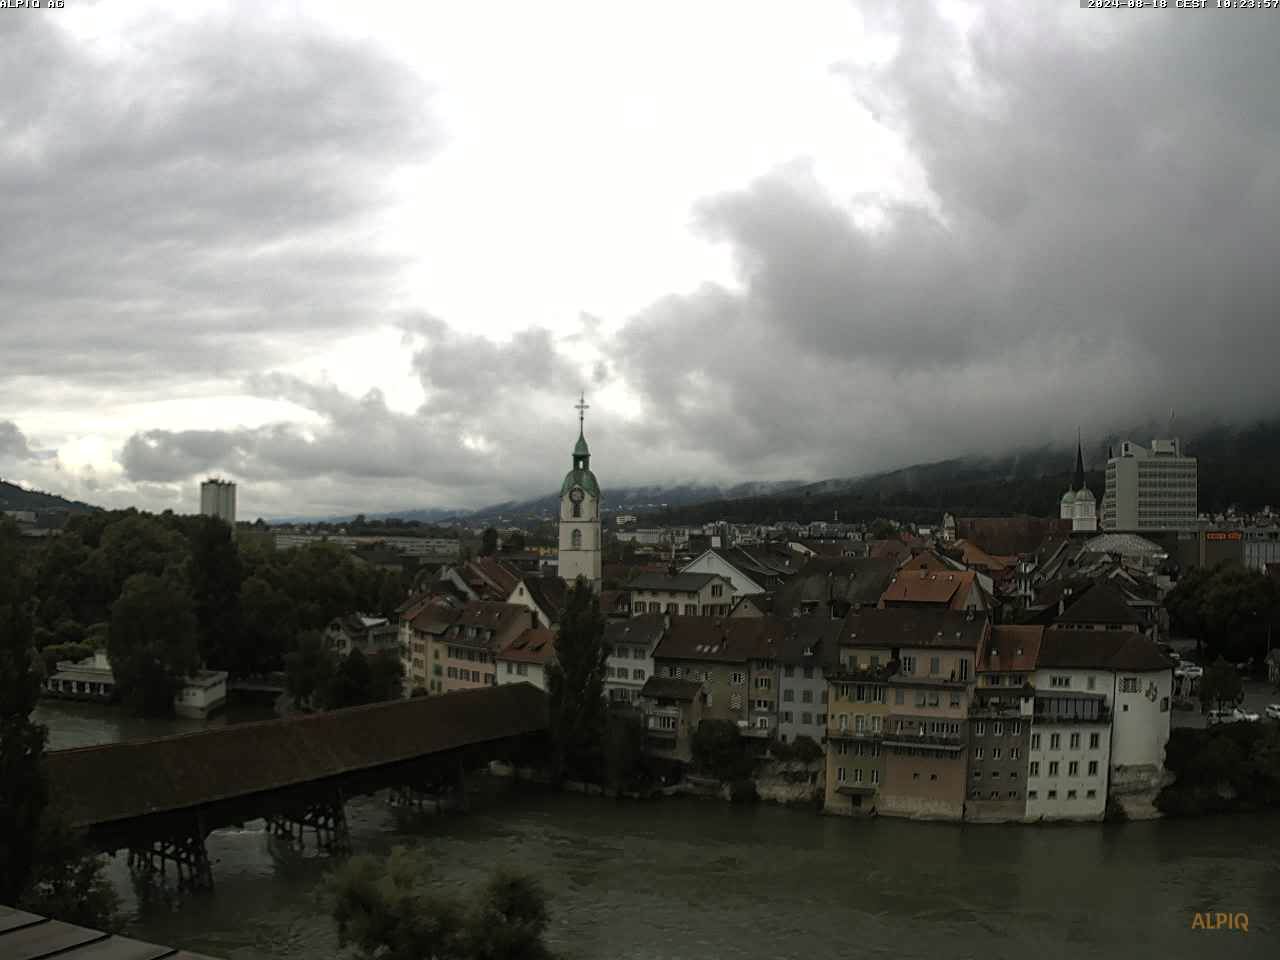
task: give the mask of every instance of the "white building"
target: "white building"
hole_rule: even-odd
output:
[[[232,482],[217,478],[211,478],[201,483],[201,514],[219,518],[234,528],[236,521],[236,485]]]
[[[1164,778],[1164,753],[1171,727],[1172,666],[1150,638],[1129,630],[1081,630],[1052,628],[1044,632],[1033,681],[1036,692],[1027,784],[1027,819],[1102,819],[1108,798],[1151,800]]]
[[[107,653],[100,650],[83,660],[58,662],[56,673],[45,681],[44,689],[46,694],[57,698],[91,700],[107,702],[115,699],[117,693],[114,675]],[[200,670],[186,679],[183,686],[174,697],[174,710],[178,716],[194,719],[204,719],[225,705],[227,691],[226,687],[228,675],[225,671]]]
[[[605,693],[611,702],[636,703],[647,679],[655,675],[653,653],[665,632],[668,620],[663,614],[647,614],[624,620],[612,620],[606,625],[605,640],[611,649],[606,664]]]
[[[590,454],[583,432],[583,412],[588,407],[581,398],[579,404],[580,434],[573,452],[572,467],[563,480],[560,493],[559,544],[557,571],[560,577],[571,584],[580,576],[585,578],[595,591],[599,592],[602,576],[602,538],[600,513],[601,499],[599,485],[589,466]]]
[[[631,615],[663,613],[696,616],[727,616],[730,612],[733,592],[731,584],[724,578],[711,573],[679,573],[675,574],[645,573],[634,577],[627,585],[631,593]]]
[[[495,682],[499,685],[524,682],[530,683],[542,690],[547,690],[546,667],[555,655],[555,636],[548,628],[532,627],[524,631],[511,640],[495,657]]]
[[[1072,520],[1072,530],[1078,532],[1095,532],[1098,528],[1096,498],[1086,485],[1081,442],[1078,437],[1076,462],[1071,487],[1063,496],[1060,503],[1060,520]]]
[[[1149,449],[1130,441],[1122,442],[1118,456],[1109,458],[1106,473],[1106,484],[1102,506],[1102,525],[1104,529],[1129,531],[1191,529],[1197,527],[1198,479],[1196,458],[1182,455],[1179,439],[1153,440]]]
[[[175,713],[179,716],[190,719],[204,719],[225,705],[228,674],[224,671],[202,670],[187,678],[185,684],[175,697],[174,702]]]

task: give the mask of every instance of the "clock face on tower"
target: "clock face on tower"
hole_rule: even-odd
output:
[[[575,503],[581,503],[584,497],[583,489],[574,486],[570,493],[570,499]]]

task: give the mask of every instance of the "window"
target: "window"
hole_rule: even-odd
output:
[[[794,675],[794,666],[790,665],[786,665],[784,668],[784,676],[791,679]]]
[[[1096,798],[1096,793],[1097,793],[1095,789],[1090,789],[1086,791],[1086,796],[1088,799],[1092,799]]]
[[[1013,770],[1008,773],[1009,779],[1014,780],[1018,779],[1019,775],[1018,770]]]
[[[935,656],[930,658],[930,674],[934,675],[939,673],[941,668],[940,661],[940,657]]]
[[[1071,800],[1077,798],[1077,791],[1073,789],[1067,791],[1067,799]]]
[[[633,680],[641,681],[645,679],[645,670],[637,668],[632,670],[632,676]]]
[[[457,679],[458,675],[458,668],[450,665],[447,669],[447,674],[448,678],[453,679]]]
[[[1089,761],[1088,768],[1088,775],[1092,776],[1096,776],[1098,772],[1098,761]]]
[[[1121,693],[1138,693],[1138,678],[1134,677],[1126,677],[1121,679]]]
[[[1096,677],[1092,676],[1087,677],[1087,690],[1092,691],[1096,689]]]
[[[781,718],[783,723],[793,723],[793,715],[790,711],[782,713]]]
[[[842,767],[838,767],[836,772],[837,774],[837,782],[842,783],[846,782],[847,776],[846,768]]]
[[[768,710],[771,706],[770,700],[758,699],[753,702],[756,710]]]
[[[992,759],[997,760],[1001,759],[1001,747],[993,747],[992,752]]]
[[[989,776],[993,779],[1000,779],[1000,772],[997,770],[993,770]]]
[[[872,769],[871,774],[871,784],[879,784],[880,780],[880,773],[878,769]]]
[[[920,776],[921,775],[917,772],[913,772],[913,773],[912,777],[913,781],[918,781]]]
[[[900,663],[900,671],[905,675],[910,675],[914,673],[915,665],[915,656],[902,656]]]
[[[1059,761],[1049,761],[1048,774],[1051,777],[1056,777],[1059,773]]]
[[[854,775],[853,779],[854,783],[862,783],[863,779],[863,769],[860,767],[854,769]]]
[[[1038,797],[1038,790],[1028,790],[1027,795],[1027,800],[1036,800]]]
[[[879,655],[873,654],[870,657],[870,668],[878,668],[880,665],[880,660]]]
[[[582,545],[582,534],[581,530],[576,529],[571,532],[571,548],[576,549],[580,549]]]
[[[811,724],[813,721],[813,714],[804,711],[801,715],[801,723],[806,724]]]
[[[723,594],[723,585],[719,584],[713,584],[711,588],[711,597],[721,597]]]
[[[805,666],[803,669],[803,674],[805,679],[814,679],[814,668],[811,666]]]
[[[1009,760],[1018,760],[1020,752],[1018,747],[1011,747],[1009,751]]]
[[[745,680],[745,674],[741,672],[732,672],[730,683],[735,686],[740,686],[744,684]]]
[[[1050,679],[1050,684],[1052,688],[1069,688],[1070,684],[1070,677],[1065,675],[1053,675]]]
[[[1020,736],[1021,721],[1011,721],[1009,732],[1011,736]]]
[[[977,747],[974,751],[974,760],[982,760],[984,752],[982,747]]]
[[[839,731],[846,731],[848,728],[848,714],[840,714],[837,719],[837,723]]]
[[[684,611],[686,616],[696,616],[698,613],[698,609],[696,604],[684,604]]]
[[[1070,761],[1068,765],[1068,776],[1078,776],[1079,765],[1078,761]]]
[[[771,678],[768,676],[756,676],[754,683],[754,687],[759,690],[766,690],[771,688]]]
[[[898,688],[900,689],[895,689],[895,705],[903,705],[905,701],[905,690]]]
[[[581,502],[572,502],[572,518],[581,518]]]
[[[866,717],[863,715],[856,715],[854,719],[854,732],[861,735],[866,733]]]
[[[1052,800],[1057,798],[1057,791],[1053,789],[1049,790],[1047,795],[1048,799]]]
[[[974,732],[976,736],[985,736],[985,722],[981,721],[977,721],[974,725]]]
[[[1050,744],[1049,748],[1052,750],[1056,750],[1060,749],[1060,734],[1056,733],[1050,734]]]
[[[961,706],[961,697],[959,693],[953,691],[950,695],[950,705],[952,708]]]
[[[1089,749],[1098,749],[1100,745],[1100,734],[1096,733],[1090,733]]]
[[[761,717],[756,720],[755,725],[757,729],[769,729],[769,718],[765,717]]]
[[[1069,740],[1069,748],[1075,750],[1080,748],[1080,733],[1071,733]]]
[[[992,734],[995,736],[1003,736],[1003,723],[1000,721],[993,721],[992,730]]]
[[[855,702],[864,702],[866,698],[866,686],[860,684],[855,687]]]
[[[813,691],[806,689],[801,692],[801,702],[810,704],[813,703]]]
[[[917,691],[914,700],[915,707],[925,707],[927,700],[925,691]]]
[[[1170,708],[1170,697],[1162,697],[1160,701],[1160,712],[1168,712]]]
[[[1031,735],[1030,742],[1030,748],[1034,750],[1039,750],[1041,745],[1040,740],[1040,733],[1035,733]]]
[[[794,702],[794,689],[787,689],[783,691],[783,702]]]

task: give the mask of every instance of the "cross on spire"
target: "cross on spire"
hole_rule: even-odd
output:
[[[585,404],[585,394],[580,392],[580,399],[578,404],[574,405],[579,412],[580,430],[580,435],[583,431],[583,425],[585,410],[589,409],[589,405]]]

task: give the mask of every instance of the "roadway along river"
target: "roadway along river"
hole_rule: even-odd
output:
[[[554,947],[581,960],[681,958],[1018,958],[1272,957],[1280,937],[1280,817],[1245,817],[1130,824],[1026,827],[845,820],[767,806],[737,807],[690,799],[634,804],[550,793],[484,779],[468,813],[408,821],[379,797],[356,799],[347,808],[355,850],[381,853],[398,843],[423,845],[436,865],[434,879],[445,890],[464,892],[500,862],[537,876],[551,896]],[[293,853],[269,843],[260,823],[239,831],[219,831],[208,840],[217,891],[140,915],[121,856],[110,871],[130,913],[130,934],[230,959],[273,958],[324,960],[341,956],[321,890],[328,860]],[[99,707],[43,705],[38,713],[59,746],[190,729],[190,725],[140,723]],[[1250,932],[1192,930],[1195,911],[1248,912]]]

